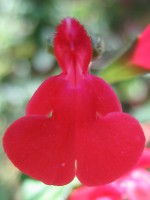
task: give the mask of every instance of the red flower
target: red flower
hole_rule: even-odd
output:
[[[62,70],[61,74],[48,79],[42,83],[29,102],[26,111],[26,115],[13,123],[6,131],[3,141],[4,149],[10,160],[23,172],[47,184],[62,185],[69,183],[76,175],[83,184],[91,186],[105,184],[118,178],[131,169],[137,162],[142,152],[144,145],[144,137],[143,132],[138,122],[132,117],[122,112],[119,100],[109,85],[101,79],[90,74],[88,70],[88,66],[91,60],[92,52],[91,41],[85,30],[76,19],[65,18],[57,28],[57,30],[54,41],[54,47],[55,55]]]
[[[150,198],[150,173],[146,170],[143,168],[149,168],[150,166],[150,149],[146,148],[145,148],[141,158],[140,159],[134,170],[133,170],[125,176],[124,176],[116,181],[116,186],[118,189],[119,187],[122,192],[122,199],[137,200],[149,200]]]
[[[138,66],[148,70],[150,70],[150,55],[149,57],[150,49],[150,26],[149,24],[139,37],[137,41],[136,46],[134,48],[133,54],[131,58],[131,63]]]

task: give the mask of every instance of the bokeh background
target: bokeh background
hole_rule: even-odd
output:
[[[102,66],[106,65],[134,40],[137,35],[141,32],[150,21],[150,7],[149,0],[104,0],[106,1],[98,0],[41,0],[0,0],[0,137],[1,139],[7,126],[15,120],[24,114],[25,106],[32,95],[37,88],[46,77],[59,73],[59,68],[54,56],[48,53],[47,48],[47,41],[51,35],[55,32],[55,28],[62,18],[69,16],[77,18],[87,29],[90,34],[99,35],[105,43],[105,51],[101,59],[94,61],[92,67],[92,72],[96,74],[101,70]],[[2,145],[0,145],[0,200],[65,200],[72,189],[78,184],[76,181],[64,187],[59,187],[47,186],[24,175],[13,166],[7,158],[3,151]],[[124,111],[132,114],[142,123],[146,123],[150,121],[150,75],[136,77],[126,81],[121,81],[112,85],[117,93],[122,103]]]

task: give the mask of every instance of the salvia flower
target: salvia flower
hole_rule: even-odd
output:
[[[25,116],[15,121],[6,131],[3,141],[4,149],[10,160],[24,173],[47,184],[60,185],[66,184],[73,180],[75,174],[83,184],[90,186],[106,184],[118,178],[131,169],[137,162],[143,150],[145,140],[142,129],[136,119],[127,114],[123,113],[120,103],[117,97],[110,86],[103,80],[89,73],[88,66],[91,60],[92,52],[91,40],[83,26],[75,19],[69,18],[65,18],[57,28],[56,34],[54,38],[54,52],[58,62],[62,69],[62,73],[58,75],[45,80],[32,97],[27,106]]]

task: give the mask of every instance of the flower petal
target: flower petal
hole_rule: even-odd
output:
[[[34,115],[38,114],[45,115],[49,115],[51,111],[52,112],[54,108],[54,103],[55,105],[57,101],[59,105],[61,103],[60,99],[58,96],[61,91],[67,89],[66,86],[66,82],[63,75],[59,75],[57,76],[51,77],[44,81],[36,91],[28,103],[27,107],[26,108],[26,114],[29,115],[34,114]]]
[[[66,116],[69,120],[69,113],[72,113],[74,120],[78,120],[76,117],[83,118],[83,114],[87,119],[88,115],[94,117],[98,112],[101,116],[107,114],[110,112],[121,112],[122,110],[121,105],[118,98],[110,86],[106,82],[99,78],[95,76],[88,74],[84,75],[83,80],[80,81],[77,86],[72,86],[68,80],[67,81],[65,75],[61,74],[61,75],[50,78],[43,82],[41,86],[37,90],[30,100],[27,106],[26,110],[26,114],[29,115],[41,114],[42,115],[49,115],[52,111],[54,115],[57,109],[57,112],[62,119],[62,115],[68,115],[68,117]]]
[[[87,71],[88,66],[92,57],[92,47],[90,38],[87,33],[83,26],[75,19],[71,18],[67,17],[69,18],[65,18],[57,28],[56,33],[54,40],[54,52],[59,64],[62,68],[64,72],[69,72],[73,66],[74,64],[77,69],[78,66],[81,70],[83,72]]]
[[[87,92],[89,95],[90,96],[91,96],[90,92],[93,91],[93,92],[92,96],[96,98],[95,99],[92,104],[96,106],[97,112],[99,112],[100,115],[105,115],[111,112],[122,112],[122,108],[119,99],[115,93],[110,85],[102,79],[93,75],[89,74],[87,74],[86,78]],[[82,100],[82,97],[81,98]]]
[[[150,50],[150,26],[149,24],[143,32],[138,39],[137,43],[134,50],[133,55],[131,59],[132,64],[142,67],[146,69],[150,70],[150,58],[149,54]]]
[[[74,158],[73,143],[71,135],[69,131],[69,127],[66,127],[59,122],[59,123],[52,118],[48,118],[41,116],[30,116],[26,117],[23,117],[14,122],[7,130],[3,140],[4,149],[9,158],[14,164],[17,167],[26,174],[47,184],[59,185],[63,185],[69,183],[73,179],[75,174],[74,165]]]
[[[125,173],[132,169],[139,158],[143,150],[145,141],[144,137],[143,132],[138,122],[132,117],[127,114],[117,113],[111,113],[102,118],[99,118],[95,123],[91,124],[81,127],[80,135],[77,138],[76,148],[77,170],[77,176],[82,183],[88,186],[91,186],[105,184],[113,181],[121,176]]]

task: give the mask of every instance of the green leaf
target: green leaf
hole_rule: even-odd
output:
[[[146,70],[145,70],[141,68],[137,68],[136,66],[119,63],[115,62],[116,63],[113,63],[108,67],[99,73],[100,77],[101,77],[107,81],[107,82],[112,84],[113,83],[114,83],[130,79],[136,77],[134,76],[142,75],[146,73]]]
[[[137,42],[137,40],[133,42],[121,55],[101,70],[98,74],[101,77],[107,81],[107,82],[112,84],[113,83],[119,82],[133,78],[137,76],[142,75],[149,72],[147,71],[149,70],[145,70],[145,69],[138,66],[132,64],[130,61],[131,56],[135,48],[135,46]]]

